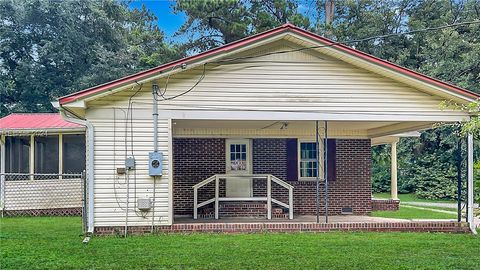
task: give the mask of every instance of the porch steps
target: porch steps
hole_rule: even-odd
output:
[[[219,218],[226,217],[239,217],[258,218],[267,219],[267,207],[266,203],[256,202],[221,202],[219,209]],[[201,219],[213,219],[215,215],[215,211],[213,207],[208,207],[199,210],[198,217]],[[274,207],[272,210],[272,218],[282,218],[288,219],[288,213],[284,213],[284,211],[282,208]]]

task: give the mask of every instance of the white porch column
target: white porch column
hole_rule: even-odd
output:
[[[4,172],[5,173],[6,162],[5,157],[6,159],[5,152],[6,143],[6,138],[3,134],[0,137],[0,160],[1,158],[0,169],[0,207],[2,211],[2,216],[3,214],[3,210],[5,206],[5,178]]]
[[[467,180],[468,192],[467,196],[468,204],[468,213],[467,220],[469,224],[470,228],[473,233],[476,233],[474,222],[474,177],[473,172],[474,174],[473,165],[474,160],[473,157],[474,146],[473,141],[473,135],[469,133],[468,137],[467,148],[467,158],[468,162],[467,175]]]
[[[58,135],[58,158],[59,156],[58,163],[58,169],[59,179],[62,179],[63,169],[63,135],[64,134],[60,133]]]
[[[30,145],[29,166],[30,180],[34,180],[35,166],[35,137],[34,135],[30,135]]]
[[[391,143],[391,199],[398,200],[398,196],[397,177],[397,146],[398,138],[397,140]]]

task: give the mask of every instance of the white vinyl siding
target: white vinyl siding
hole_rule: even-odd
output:
[[[214,111],[230,110],[248,112],[262,111],[289,112],[309,112],[351,114],[391,114],[408,116],[413,115],[460,115],[460,112],[443,111],[438,107],[442,99],[425,93],[403,84],[345,63],[326,55],[319,57],[303,52],[298,52],[259,58],[256,62],[220,65],[216,64],[207,64],[205,78],[189,93],[173,100],[160,102],[160,109],[182,111],[191,110]],[[166,93],[167,97],[175,96],[191,88],[202,75],[203,66],[170,76]],[[90,106],[108,106],[113,101],[125,103],[135,90],[124,91],[90,102]],[[151,101],[151,84],[145,84],[142,90],[145,94],[136,96],[137,107],[142,106],[149,108]],[[165,80],[161,79],[157,81],[162,91],[165,87]],[[274,50],[284,50],[290,47],[280,46]]]
[[[94,220],[95,226],[121,226],[125,224],[127,201],[127,193],[126,174],[120,175],[116,173],[116,168],[125,167],[125,155],[135,157],[137,168],[129,173],[129,204],[128,226],[148,226],[152,224],[152,211],[148,212],[144,218],[135,208],[137,199],[146,197],[153,198],[153,188],[154,184],[153,177],[148,176],[148,153],[153,151],[153,124],[151,112],[133,111],[133,119],[134,127],[130,130],[130,120],[127,127],[125,117],[126,108],[90,109],[87,113],[87,118],[95,127],[95,147]],[[155,217],[155,225],[169,225],[172,220],[171,214],[170,147],[170,119],[160,119],[158,128],[159,136],[159,151],[163,151],[163,175],[156,180]]]

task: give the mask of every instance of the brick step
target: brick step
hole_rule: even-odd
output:
[[[267,208],[266,204],[256,203],[222,202],[219,206],[219,217],[242,217],[263,218],[267,218]],[[199,209],[198,218],[210,219],[214,218],[215,212],[213,207]],[[285,211],[281,208],[275,207],[272,210],[272,218],[288,218],[288,214],[283,212]]]

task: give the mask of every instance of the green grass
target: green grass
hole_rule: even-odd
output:
[[[454,201],[445,199],[441,199],[433,200],[420,198],[418,197],[414,194],[398,194],[398,196],[401,202],[456,202]],[[391,197],[390,193],[376,193],[372,195],[374,196],[372,197],[382,199],[387,199],[391,198]]]
[[[401,205],[399,211],[375,211],[371,213],[371,216],[378,217],[392,218],[405,219],[456,219],[456,214],[443,213],[427,210],[413,208],[407,207]]]
[[[114,237],[94,237],[89,245],[83,245],[80,234],[81,223],[79,218],[2,218],[0,222],[0,269],[236,269],[310,269],[314,268],[341,269],[477,269],[480,264],[480,238],[465,234],[419,233],[346,233],[242,234],[210,234],[134,236],[126,238]]]

